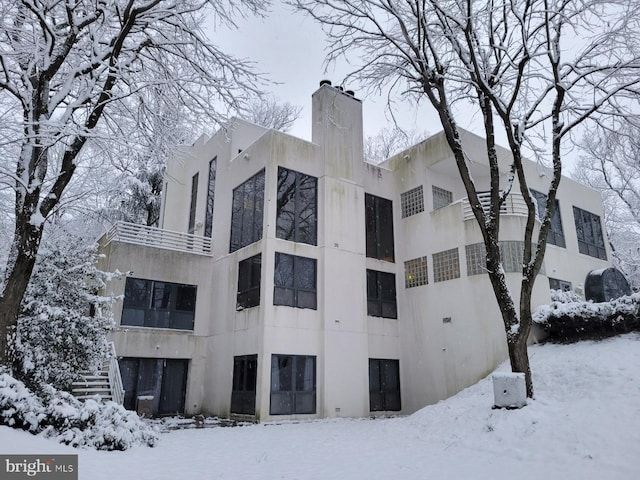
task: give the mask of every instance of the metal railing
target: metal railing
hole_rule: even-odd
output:
[[[500,215],[505,215],[528,216],[528,208],[521,194],[515,192],[508,195],[504,202],[501,206],[500,211]],[[488,214],[490,210],[490,192],[478,192],[478,198],[485,213]],[[463,219],[466,220],[470,220],[475,218],[469,201],[467,197],[462,199]]]
[[[209,256],[212,255],[211,238],[180,232],[171,231],[149,226],[124,222],[116,222],[106,234],[106,245],[113,241],[165,249],[186,253],[190,253]]]
[[[109,369],[108,371],[109,383],[113,401],[121,405],[124,403],[124,390],[122,382],[122,379],[116,354],[114,342],[110,342],[110,346],[111,350],[109,356]]]

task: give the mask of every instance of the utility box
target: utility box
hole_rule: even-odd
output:
[[[137,402],[136,411],[140,417],[149,418],[153,416],[153,410],[154,396],[137,396]]]
[[[502,372],[492,374],[494,397],[494,408],[521,408],[527,404],[525,373]]]

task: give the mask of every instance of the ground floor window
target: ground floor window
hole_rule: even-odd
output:
[[[316,413],[316,356],[280,355],[273,354],[271,364],[270,415],[305,414],[311,414]]]
[[[184,413],[187,373],[189,360],[183,359],[165,359],[125,357],[119,360],[119,364],[125,393],[124,407],[130,410],[136,410],[138,396],[153,396],[153,415]]]
[[[401,410],[400,384],[399,367],[399,360],[385,359],[369,359],[369,379],[370,401],[370,411],[397,411]]]
[[[244,356],[238,356],[234,357],[233,384],[231,402],[231,413],[251,415],[255,415],[256,388],[257,372],[257,355],[246,355]]]

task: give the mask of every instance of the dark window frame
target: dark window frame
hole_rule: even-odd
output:
[[[369,389],[370,411],[401,411],[401,401],[400,372],[398,359],[391,359],[369,358]]]
[[[317,410],[317,363],[316,356],[300,355],[272,354],[271,359],[270,410],[270,415],[316,414]],[[312,372],[307,372],[309,360],[311,364]]]
[[[554,207],[550,221],[550,227],[547,236],[547,244],[555,245],[559,247],[566,248],[566,243],[563,228],[559,202],[560,201],[556,198],[554,203]],[[548,196],[548,195],[532,189],[530,191],[537,203],[538,217],[541,221],[544,217]]]
[[[293,255],[280,252],[275,252],[274,277],[274,289],[273,304],[276,305],[317,310],[317,260],[313,258]],[[305,281],[309,281],[302,272],[303,264],[312,265],[313,275],[312,286],[304,286]],[[289,272],[282,271],[287,268],[286,262],[291,258],[291,267],[288,268]]]
[[[317,245],[317,178],[303,173],[282,167],[278,167],[276,218],[276,238],[313,245]]]
[[[192,178],[191,190],[190,203],[189,215],[188,226],[188,233],[193,234],[195,230],[195,224],[197,204],[198,189],[199,175],[198,171]]]
[[[237,297],[236,310],[241,310],[247,308],[251,308],[260,305],[261,293],[260,289],[261,281],[261,253],[243,260],[239,262],[238,267]]]
[[[231,253],[256,242],[262,239],[263,232],[264,212],[265,180],[265,168],[257,173],[234,189],[232,196],[232,212],[230,234],[230,253]]]
[[[393,204],[391,200],[365,193],[365,209],[366,257],[373,258],[393,263],[395,261],[394,242],[393,215]]]
[[[208,178],[207,195],[206,206],[205,221],[204,236],[210,238],[212,235],[213,219],[215,188],[217,165],[217,157],[214,157],[209,163]]]
[[[375,270],[366,269],[367,279],[367,314],[370,316],[394,319],[398,319],[397,308],[397,296],[396,279],[394,273],[383,272]]]
[[[125,283],[125,292],[120,325],[148,328],[162,328],[193,331],[194,327],[197,296],[197,286],[177,283],[128,277]],[[137,290],[137,298],[133,298]]]
[[[600,216],[575,206],[573,206],[574,221],[576,229],[576,234],[578,242],[578,249],[580,253],[604,260],[607,260],[606,250],[603,231]]]
[[[234,360],[231,401],[230,412],[236,414],[255,415],[256,390],[258,371],[258,354],[249,355],[234,356]]]

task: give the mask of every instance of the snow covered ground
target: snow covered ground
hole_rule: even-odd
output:
[[[265,424],[241,427],[173,431],[162,435],[156,448],[136,448],[123,452],[103,452],[73,449],[39,437],[0,426],[0,453],[79,453],[80,479],[138,480],[155,479],[434,479],[637,480],[640,476],[640,335],[633,334],[598,342],[584,342],[579,344],[534,346],[530,350],[536,398],[520,411],[492,410],[493,396],[490,379],[486,379],[448,400],[426,408],[409,417],[379,420],[356,420],[342,419],[277,425]]]

